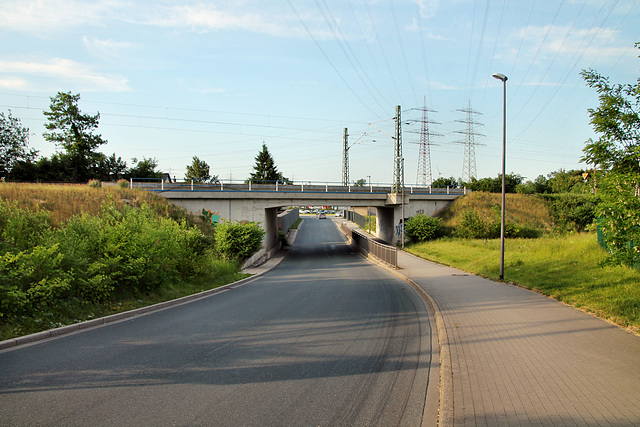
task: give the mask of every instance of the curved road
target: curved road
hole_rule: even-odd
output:
[[[411,425],[435,425],[438,383],[431,363],[432,327],[423,301],[404,281],[352,253],[332,220],[305,219],[290,254],[278,267],[248,283],[190,303],[86,331],[0,352],[0,425],[292,425]]]

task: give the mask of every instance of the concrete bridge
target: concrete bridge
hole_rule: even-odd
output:
[[[225,220],[259,222],[266,232],[264,248],[269,249],[277,243],[277,210],[291,206],[338,206],[342,208],[361,207],[371,207],[376,209],[376,236],[394,246],[401,240],[402,218],[409,218],[421,213],[430,216],[446,206],[458,197],[466,193],[466,189],[443,187],[421,187],[405,186],[403,205],[403,193],[394,193],[392,186],[346,186],[323,184],[297,184],[293,185],[238,183],[221,182],[214,184],[196,184],[192,182],[169,183],[165,182],[152,183],[147,181],[140,182],[132,181],[132,186],[156,192],[163,197],[195,214],[202,214]]]

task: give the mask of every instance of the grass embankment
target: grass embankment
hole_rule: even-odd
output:
[[[507,239],[505,246],[505,280],[526,288],[531,289],[640,333],[640,271],[620,266],[601,266],[607,255],[598,245],[595,233],[552,234],[553,225],[539,198],[522,195],[510,195],[507,204],[512,221],[537,225],[548,230],[545,237],[534,239]],[[459,239],[447,238],[434,241],[408,245],[406,250],[418,256],[494,280],[499,279],[500,239]],[[472,207],[481,211],[488,217],[487,209],[481,209],[474,199],[484,203],[491,199],[484,195],[477,195],[469,200],[462,199],[460,205],[453,204],[448,211],[446,220],[449,225],[455,224],[463,211]],[[520,205],[516,210],[513,199],[518,199]],[[532,206],[527,207],[528,200]],[[501,195],[491,195],[495,198]]]
[[[510,222],[535,228],[545,232],[551,231],[554,226],[548,207],[542,199],[533,195],[517,194],[506,194],[506,201],[507,208],[505,215],[506,222]],[[494,193],[472,192],[463,197],[458,198],[455,203],[450,205],[438,214],[445,226],[455,228],[461,224],[464,212],[470,209],[474,209],[485,222],[489,222],[498,219],[501,203],[501,194]]]
[[[145,306],[214,288],[247,276],[240,273],[237,263],[220,260],[213,248],[213,227],[205,221],[151,193],[114,187],[92,188],[82,185],[46,185],[1,183],[0,191],[0,340]]]

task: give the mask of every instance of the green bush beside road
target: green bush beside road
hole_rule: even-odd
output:
[[[68,196],[59,193],[74,192],[74,188],[49,186],[45,193],[37,195],[47,201],[47,208],[29,205],[33,192],[16,190],[13,185],[2,184],[0,190],[0,340],[152,304],[223,285],[245,277],[239,270],[239,263],[261,245],[262,230],[255,224],[223,223],[218,230],[185,212],[178,212],[164,200],[150,198],[134,205],[120,202],[119,192],[124,191],[127,197],[138,197],[134,191],[113,189],[109,197],[104,198],[106,188],[91,188],[89,192],[81,192],[83,203],[78,202],[77,212],[55,219],[56,201],[67,200]]]

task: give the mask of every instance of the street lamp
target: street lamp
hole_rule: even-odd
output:
[[[506,157],[506,83],[508,79],[506,75],[499,73],[494,73],[493,77],[503,82],[503,142],[502,165],[502,196],[501,219],[501,237],[500,260],[500,274],[499,279],[504,281],[504,261],[505,239],[505,179]]]

